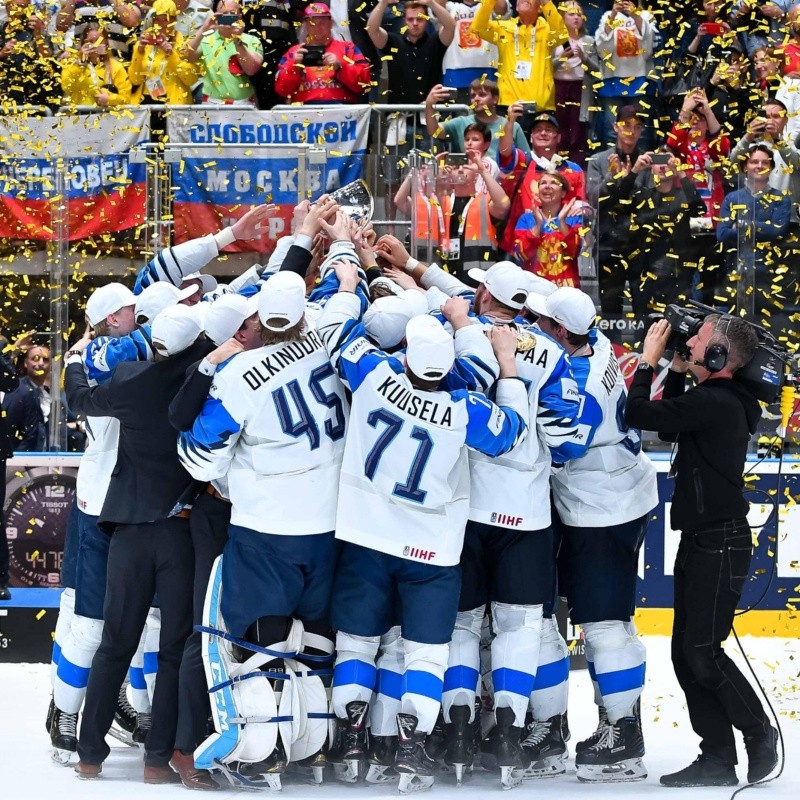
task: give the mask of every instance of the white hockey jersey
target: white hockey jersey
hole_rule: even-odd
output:
[[[600,331],[593,331],[590,336],[593,354],[570,359],[581,396],[581,408],[576,441],[589,445],[585,455],[570,461],[552,474],[552,485],[555,505],[563,522],[571,526],[602,527],[621,524],[637,519],[652,510],[658,503],[656,470],[647,455],[641,452],[641,432],[626,425],[624,416],[627,392],[617,359],[609,340]]]
[[[577,420],[579,405],[578,389],[564,349],[556,342],[538,330],[526,329],[521,336],[532,348],[516,354],[518,373],[527,388],[526,420],[531,429],[524,441],[502,457],[492,458],[475,451],[470,451],[471,495],[469,520],[506,528],[533,531],[548,527],[551,523],[550,488],[549,484],[551,460],[562,462],[585,452],[577,436]]]
[[[211,480],[227,475],[229,497],[232,504],[231,523],[269,534],[304,535],[334,531],[339,480],[348,410],[344,389],[331,365],[319,334],[312,326],[307,328],[303,340],[273,345],[238,354],[218,368],[208,398],[192,429],[181,435],[178,445],[180,460],[191,475],[200,480]]]
[[[525,436],[527,404],[523,382],[514,379],[497,382],[497,406],[480,393],[465,390],[428,392],[412,387],[401,361],[378,350],[352,326],[353,335],[346,335],[347,324],[324,324],[338,305],[350,305],[353,319],[359,315],[356,295],[340,294],[330,300],[320,329],[337,371],[354,395],[342,469],[336,535],[340,539],[403,558],[444,566],[458,565],[469,508],[469,469],[467,448],[472,447],[494,456],[508,451]]]

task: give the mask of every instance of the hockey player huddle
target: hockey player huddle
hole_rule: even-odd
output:
[[[105,383],[121,361],[172,358],[207,343],[169,409],[181,465],[197,483],[192,505],[176,497],[175,515],[189,515],[191,531],[215,530],[215,545],[195,550],[195,625],[180,666],[177,739],[170,766],[187,787],[213,790],[220,774],[237,787],[280,789],[283,774],[349,782],[399,783],[401,793],[429,789],[437,776],[453,773],[458,784],[476,766],[496,772],[504,788],[566,772],[569,654],[553,616],[559,595],[567,598],[572,621],[583,630],[599,716],[597,731],[576,746],[577,776],[582,781],[629,781],[646,777],[639,705],[646,655],[633,626],[637,563],[649,513],[657,502],[655,470],[624,420],[625,386],[610,343],[596,327],[592,299],[575,288],[556,288],[507,261],[470,272],[479,286],[472,289],[435,265],[419,264],[392,235],[377,240],[327,200],[298,206],[294,236],[281,240],[267,268],[254,268],[224,287],[198,272],[234,238],[251,238],[270,207],[254,209],[228,230],[163,251],[140,274],[133,294],[118,283],[99,288],[86,304],[94,334],[71,349],[66,365],[82,363],[89,385]],[[67,576],[56,640],[51,737],[64,762],[77,748],[81,778],[99,775],[99,765],[86,764],[76,726],[93,659],[103,637],[104,553],[89,555],[116,461],[119,423],[111,417],[89,417],[90,444],[80,466],[76,520],[69,546],[80,547],[76,575]],[[137,737],[148,750],[148,691],[158,694],[159,674],[142,675],[155,656],[138,656],[130,671],[131,693]],[[186,697],[199,689],[205,712],[194,740],[186,740]],[[319,240],[328,240],[318,276],[308,270]],[[150,731],[160,725],[155,701]]]

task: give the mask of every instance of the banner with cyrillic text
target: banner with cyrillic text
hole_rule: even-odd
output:
[[[145,165],[129,163],[128,154],[131,148],[149,139],[149,112],[145,109],[110,113],[49,117],[0,117],[0,236],[18,239],[53,240],[59,237],[76,240],[126,229],[143,223],[145,214]],[[67,198],[67,207],[63,208],[62,197]]]
[[[270,252],[278,238],[291,232],[292,209],[303,198],[312,199],[363,177],[363,162],[368,142],[370,106],[299,107],[295,110],[267,111],[211,106],[201,109],[176,109],[168,116],[167,129],[170,146],[179,148],[181,159],[179,168],[173,168],[174,204],[174,241],[178,243],[218,230],[260,203],[275,203],[281,212],[269,220],[269,228],[257,239],[232,245],[225,249],[230,252],[254,251]]]

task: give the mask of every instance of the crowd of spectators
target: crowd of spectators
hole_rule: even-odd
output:
[[[659,305],[694,297],[718,306],[738,305],[786,333],[798,302],[800,155],[800,8],[785,0],[707,0],[635,3],[630,0],[486,0],[458,2],[435,0],[312,3],[294,0],[5,0],[0,26],[0,101],[8,112],[18,104],[109,107],[124,104],[245,103],[264,110],[279,104],[387,103],[419,106],[420,111],[400,110],[387,116],[380,141],[381,179],[387,190],[386,218],[414,207],[449,270],[464,275],[463,254],[480,242],[485,265],[504,255],[558,284],[580,286],[582,276],[597,274],[602,311],[622,313],[626,297],[637,317]],[[441,154],[417,186],[419,197],[402,185],[410,150]],[[510,202],[468,201],[489,191],[497,181]],[[466,116],[446,110],[452,102],[471,106]],[[452,154],[472,152],[481,157],[452,160]],[[548,174],[544,197],[538,184]]]

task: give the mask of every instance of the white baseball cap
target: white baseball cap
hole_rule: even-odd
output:
[[[258,312],[261,323],[268,331],[281,332],[297,324],[302,318],[305,312],[306,302],[306,288],[304,280],[295,272],[283,271],[272,275],[260,291],[258,297]]]
[[[382,348],[392,348],[399,344],[406,334],[406,327],[410,320],[419,315],[427,313],[428,309],[426,294],[416,290],[403,290],[401,294],[383,297],[376,300],[366,311],[363,317],[363,323],[367,332],[377,343]]]
[[[86,302],[85,314],[91,325],[95,326],[106,320],[109,314],[113,314],[123,308],[135,306],[136,298],[130,289],[120,283],[107,284],[95,290]]]
[[[530,274],[514,263],[509,261],[502,261],[496,263],[487,270],[477,267],[469,269],[468,276],[477,282],[482,283],[494,298],[505,305],[515,309],[522,309],[527,295],[530,290]]]
[[[413,374],[424,380],[439,380],[450,371],[455,359],[455,350],[453,337],[446,331],[439,321],[428,315],[414,317],[407,323],[405,334],[407,343],[406,364]]]
[[[527,308],[535,314],[553,319],[571,333],[582,335],[587,333],[594,327],[596,318],[596,311],[594,303],[588,295],[577,288],[569,287],[560,287],[547,296],[534,292],[529,295],[525,304]]]
[[[179,304],[168,307],[159,313],[152,322],[151,335],[153,346],[159,354],[166,356],[172,356],[182,352],[195,342],[202,330],[200,315],[191,307],[184,305]]]
[[[138,324],[151,322],[163,310],[184,300],[195,292],[195,287],[191,286],[181,289],[165,281],[157,281],[144,289],[135,299],[135,319]]]
[[[201,282],[201,290],[203,294],[214,291],[218,285],[217,279],[212,276],[204,273],[194,272],[183,277],[182,285],[189,281],[194,281],[196,280]]]
[[[247,319],[258,311],[258,294],[247,298],[242,295],[230,293],[224,295],[208,305],[203,322],[205,333],[215,344],[220,345],[235,335]]]

